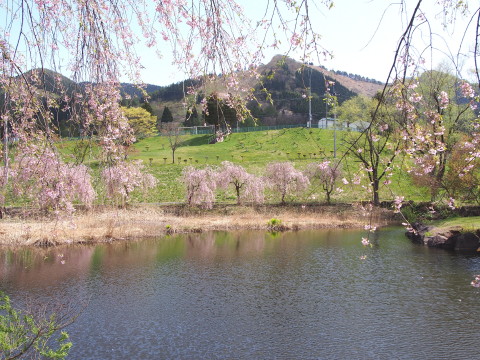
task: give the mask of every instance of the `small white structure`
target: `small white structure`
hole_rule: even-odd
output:
[[[318,128],[327,129],[333,129],[335,125],[335,121],[337,121],[333,118],[323,118],[318,121]],[[338,129],[338,125],[337,123],[337,127]]]
[[[370,125],[370,123],[366,121],[362,121],[360,120],[358,121],[357,121],[350,123],[349,128],[352,131],[362,132],[363,131]]]
[[[324,129],[333,129],[340,130],[363,132],[370,124],[366,121],[361,121],[361,120],[353,122],[349,124],[341,120],[332,118],[323,118],[318,121],[318,127]]]

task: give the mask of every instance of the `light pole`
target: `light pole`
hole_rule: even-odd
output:
[[[333,96],[333,103],[334,109],[333,107],[334,113],[334,160],[336,157],[336,147],[337,149],[336,142],[336,112],[338,104],[337,97],[337,95],[335,91],[335,83],[332,84]]]
[[[310,68],[309,86],[309,119],[307,127],[310,128],[311,128],[312,124],[312,117],[311,100],[311,85],[312,69]]]
[[[336,157],[336,106],[334,109],[334,160]]]

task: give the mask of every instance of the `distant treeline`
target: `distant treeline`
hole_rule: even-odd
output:
[[[384,84],[380,81],[366,77],[356,74],[354,74],[343,71],[332,70],[332,72],[338,75],[341,75],[350,78],[354,80],[367,82],[377,84],[382,85]]]

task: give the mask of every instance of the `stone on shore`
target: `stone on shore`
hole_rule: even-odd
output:
[[[413,226],[413,231],[408,231],[405,235],[413,241],[413,242],[422,244],[429,247],[442,248],[442,249],[466,252],[475,252],[480,251],[480,231],[473,232],[467,231],[463,231],[463,229],[459,227],[437,228],[434,226],[427,226],[416,222]]]

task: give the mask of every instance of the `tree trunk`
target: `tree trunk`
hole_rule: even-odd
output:
[[[379,181],[378,179],[374,179],[372,186],[373,188],[373,202],[375,206],[379,206],[380,205],[379,194]]]
[[[240,192],[241,186],[237,185],[235,185],[236,192],[237,198],[237,204],[239,205],[241,204],[240,197]]]

